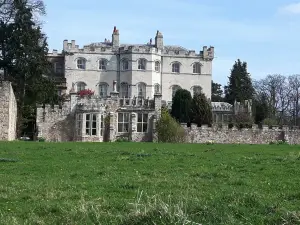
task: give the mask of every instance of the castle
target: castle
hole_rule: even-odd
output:
[[[214,47],[210,47],[204,46],[202,51],[188,50],[179,46],[174,46],[164,45],[163,34],[157,30],[154,43],[151,38],[147,44],[120,44],[120,32],[115,26],[112,35],[112,40],[105,39],[104,42],[90,44],[80,48],[73,39],[70,44],[67,39],[63,43],[63,53],[59,53],[55,50],[49,54],[49,59],[53,65],[54,77],[59,81],[65,80],[65,85],[59,86],[59,94],[64,93],[68,94],[73,87],[77,92],[84,89],[90,89],[94,91],[96,95],[106,98],[113,89],[112,85],[113,81],[117,81],[117,90],[122,98],[140,97],[145,98],[153,98],[154,94],[161,93],[163,100],[170,104],[175,93],[180,88],[189,90],[193,93],[202,91],[209,99],[211,95],[212,67],[212,63],[214,56]]]

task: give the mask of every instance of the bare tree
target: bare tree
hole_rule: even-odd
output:
[[[265,78],[258,81],[254,82],[254,86],[257,94],[262,96],[263,94],[266,98],[269,106],[270,115],[268,116],[273,119],[277,119],[279,123],[283,123],[284,118],[286,115],[288,111],[287,111],[290,105],[290,94],[291,90],[287,81],[287,78],[284,76],[279,74],[275,74],[273,75],[269,75]]]
[[[296,74],[298,75],[292,75],[288,77],[288,79],[290,90],[290,108],[289,106],[291,117],[292,115],[292,124],[294,125],[298,125],[299,123],[300,105],[300,75]]]

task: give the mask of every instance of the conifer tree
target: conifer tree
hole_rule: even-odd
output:
[[[239,102],[243,102],[246,100],[251,99],[253,98],[254,90],[252,83],[252,81],[250,75],[247,70],[247,63],[245,62],[241,62],[239,58],[234,64],[230,74],[228,84],[225,88],[225,101],[231,104],[233,104],[235,100]]]
[[[191,94],[188,90],[182,89],[178,89],[180,90],[177,90],[174,97],[173,96],[172,104],[172,108],[171,113],[172,117],[176,119],[179,123],[190,123],[191,120],[190,115],[191,105],[192,99]]]
[[[193,96],[191,107],[191,114],[192,122],[197,124],[198,126],[205,125],[211,125],[212,123],[212,111],[210,101],[206,98],[205,94],[201,92],[202,93],[198,93]]]

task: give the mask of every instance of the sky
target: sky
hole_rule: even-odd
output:
[[[111,40],[112,29],[116,25],[120,32],[120,42],[128,44],[146,44],[152,38],[154,39],[157,29],[163,33],[165,45],[178,45],[199,52],[204,45],[215,47],[215,58],[213,62],[213,80],[225,86],[232,67],[237,58],[248,63],[248,71],[253,79],[260,79],[269,74],[280,74],[285,75],[300,74],[300,1],[284,0],[253,0],[249,1],[241,0],[153,0],[149,1],[133,0],[117,0],[113,1],[95,0],[80,1],[76,0],[45,0],[47,15],[43,17],[43,29],[47,36],[50,50],[55,49],[62,51],[63,39],[75,40],[79,47],[94,42],[101,42],[106,38]]]

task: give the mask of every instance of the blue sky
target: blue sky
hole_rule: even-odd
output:
[[[164,44],[169,45],[180,45],[186,48],[200,51],[204,45],[215,47],[215,58],[213,64],[213,80],[224,85],[227,81],[230,70],[235,60],[239,58],[248,63],[248,71],[255,80],[270,74],[278,73],[284,75],[296,74],[300,73],[300,2],[289,0],[253,0],[249,1],[237,0],[155,0],[148,1],[134,0],[117,0],[113,1],[95,0],[78,1],[74,0],[44,0],[47,8],[47,14],[44,18],[44,31],[47,35],[50,50],[55,49],[62,50],[63,39],[74,40],[81,46],[94,42],[100,42],[106,38],[111,39],[112,28],[116,25],[120,32],[120,42],[125,43],[147,43],[150,38],[154,38],[156,31],[160,30],[164,36]]]

